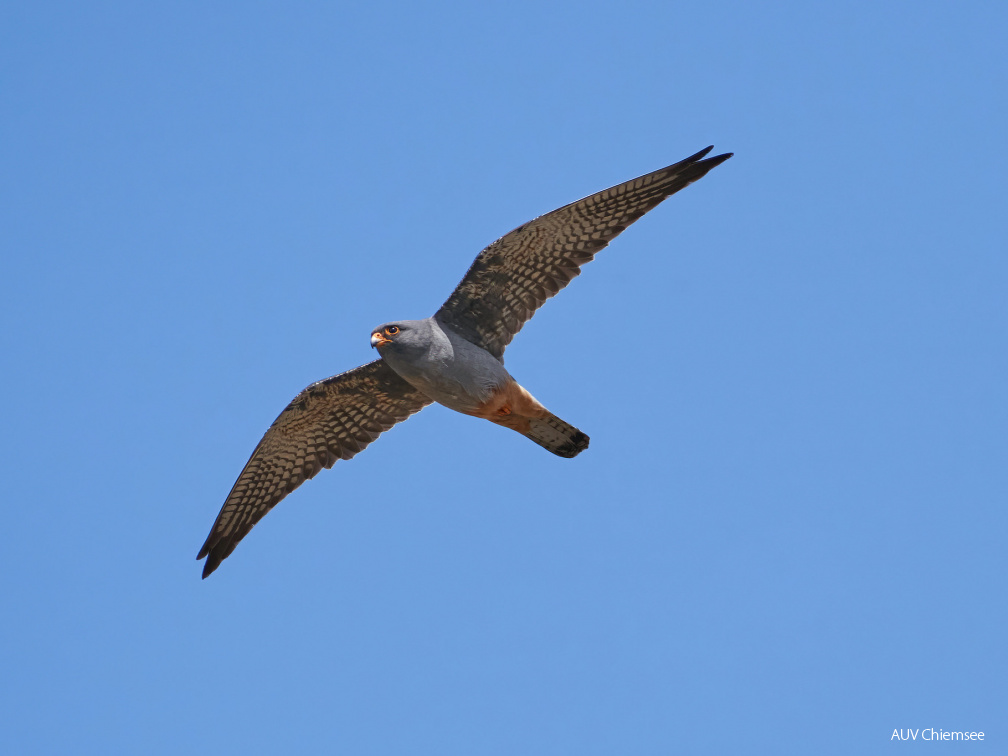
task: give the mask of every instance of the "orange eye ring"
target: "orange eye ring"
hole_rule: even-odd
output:
[[[385,328],[386,335],[392,336],[396,335],[400,330],[397,326],[389,326]]]

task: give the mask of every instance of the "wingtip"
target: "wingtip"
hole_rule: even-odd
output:
[[[215,550],[210,548],[206,543],[201,549],[197,557],[198,560],[206,557],[206,561],[203,566],[202,575],[202,579],[205,579],[216,570],[224,559],[218,554],[213,553]]]
[[[733,157],[734,153],[725,153],[709,158],[703,162],[708,165],[712,168],[717,166],[724,162],[730,158]]]
[[[709,157],[706,156],[715,148],[711,145],[672,166],[669,166],[670,169],[679,170],[684,170],[690,168],[701,168],[705,173],[732,157],[734,153],[725,153]]]
[[[216,570],[220,563],[219,560],[217,563],[213,563],[212,560],[208,559],[203,568],[202,572],[201,579],[205,580],[206,578]]]
[[[693,155],[687,158],[684,162],[693,162],[698,161],[703,158],[712,151],[714,147],[713,145],[710,145],[705,148],[701,150]]]

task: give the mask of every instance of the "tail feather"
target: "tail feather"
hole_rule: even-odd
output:
[[[536,443],[556,455],[567,458],[572,458],[589,447],[589,437],[580,430],[549,412],[544,418],[529,418],[529,430],[523,434]]]

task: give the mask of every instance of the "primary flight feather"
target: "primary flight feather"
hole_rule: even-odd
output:
[[[371,331],[371,345],[377,349],[381,359],[306,387],[283,411],[263,436],[232,488],[197,558],[205,560],[203,578],[212,573],[250,530],[275,505],[300,484],[341,459],[350,459],[386,430],[433,402],[511,428],[559,456],[572,458],[588,447],[589,436],[549,412],[503,368],[503,350],[540,306],[580,273],[580,268],[624,229],[667,198],[731,157],[731,153],[708,158],[709,147],[680,162],[597,193],[539,217],[509,232],[482,251],[450,297],[431,318],[387,323]]]

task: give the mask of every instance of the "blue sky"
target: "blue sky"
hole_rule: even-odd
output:
[[[0,446],[6,500],[0,564],[3,600],[0,749],[7,753],[246,753],[463,754],[874,753],[889,749],[895,727],[985,731],[986,751],[1005,743],[1008,303],[1005,9],[994,3],[556,3],[546,4],[60,3],[32,2],[0,10],[0,305],[6,423]],[[516,434],[436,407],[425,410],[280,503],[206,582],[194,557],[242,465],[270,422],[304,385],[370,360],[369,329],[382,321],[431,315],[484,245],[524,221],[582,196],[678,160],[711,143],[735,157],[634,225],[528,324],[506,353],[508,370],[551,409],[591,435],[591,449],[572,461],[554,457]]]

